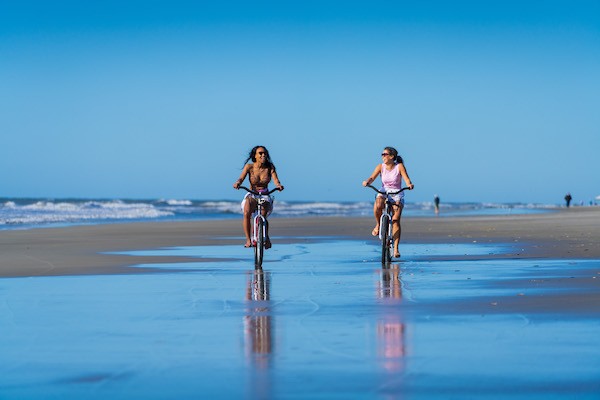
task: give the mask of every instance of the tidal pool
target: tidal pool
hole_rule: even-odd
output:
[[[382,269],[375,244],[356,241],[319,241],[314,243],[277,245],[267,252],[262,271],[254,269],[251,251],[240,246],[204,246],[129,253],[160,256],[181,255],[205,259],[226,257],[232,261],[197,262],[153,265],[160,273],[140,273],[134,266],[130,275],[6,278],[0,280],[0,399],[263,398],[283,399],[526,398],[596,398],[600,392],[600,323],[598,313],[575,315],[558,312],[542,316],[526,312],[498,312],[497,304],[508,298],[549,293],[550,289],[533,284],[519,288],[500,282],[549,278],[568,268],[572,270],[594,269],[599,261],[533,261],[529,260],[443,261],[421,256],[425,253],[436,255],[487,254],[501,250],[485,246],[403,245],[405,260]],[[480,304],[475,312],[447,304]]]

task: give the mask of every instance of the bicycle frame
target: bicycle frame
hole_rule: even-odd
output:
[[[382,247],[381,260],[384,265],[390,263],[392,258],[391,255],[393,251],[393,206],[397,204],[391,200],[391,196],[395,195],[409,188],[405,187],[396,191],[381,191],[378,189],[371,185],[366,185],[378,193],[385,196],[385,204],[380,218],[379,231],[379,238],[382,242]]]
[[[263,204],[269,201],[268,199],[261,195],[260,197],[254,197],[257,202],[257,210],[253,214],[253,219],[252,241],[255,246],[259,242],[259,238],[262,234],[262,238],[266,237],[266,218],[262,214]]]
[[[270,194],[280,189],[276,188],[264,193],[259,193],[241,185],[240,188],[245,190],[249,193],[252,194],[257,203],[257,210],[253,213],[252,240],[255,256],[255,268],[261,268],[262,264],[265,246],[265,240],[267,236],[267,221],[263,214],[263,205],[270,200]]]
[[[393,221],[393,205],[394,203],[390,201],[389,196],[385,198],[385,204],[384,209],[380,218],[380,227],[383,220],[385,216],[388,220],[388,222],[387,227],[388,225],[387,235],[388,237],[392,237],[393,228],[389,221]],[[384,237],[384,232],[380,228],[379,237],[382,241]]]

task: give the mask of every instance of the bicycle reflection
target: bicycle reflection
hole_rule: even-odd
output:
[[[400,312],[394,305],[399,305],[402,300],[402,284],[400,278],[400,268],[396,263],[381,269],[381,275],[377,285],[377,298],[383,300],[383,315],[377,320],[377,354],[383,369],[389,372],[396,372],[404,370],[404,358],[406,354],[406,347],[405,342],[406,338],[405,325],[402,320]]]
[[[245,297],[246,303],[246,310],[243,318],[245,355],[249,365],[249,378],[248,387],[252,398],[270,398],[271,386],[269,373],[271,368],[273,347],[273,321],[270,308],[270,273],[265,272],[261,269],[256,269],[248,273]]]

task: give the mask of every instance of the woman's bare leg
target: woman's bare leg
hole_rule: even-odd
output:
[[[400,258],[399,246],[401,234],[401,226],[400,222],[401,218],[401,214],[403,209],[403,205],[401,204],[398,206],[394,206],[393,225],[394,252],[394,258]]]
[[[266,233],[265,244],[265,249],[268,249],[272,247],[272,244],[270,240],[269,233],[269,224],[267,219],[268,213],[270,210],[270,205],[266,202],[263,206],[262,210],[262,214],[265,219],[265,229]]]
[[[384,206],[384,199],[380,197],[376,197],[374,204],[374,210],[373,208],[374,215],[376,222],[376,224],[372,232],[372,236],[376,236],[380,233],[379,232],[380,227],[379,227],[381,215],[382,215]]]
[[[244,232],[246,239],[245,247],[252,247],[251,233],[252,221],[252,216],[256,208],[256,202],[251,198],[247,198],[244,208],[244,212],[243,219],[242,223]]]

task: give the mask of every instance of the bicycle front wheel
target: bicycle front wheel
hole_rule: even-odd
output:
[[[381,219],[380,227],[381,237],[381,261],[383,265],[387,264],[391,261],[390,244],[389,226],[390,224],[389,216],[383,215]]]
[[[260,268],[262,265],[264,252],[265,240],[265,236],[264,221],[262,218],[258,218],[256,226],[257,231],[256,232],[255,260],[255,267]]]

